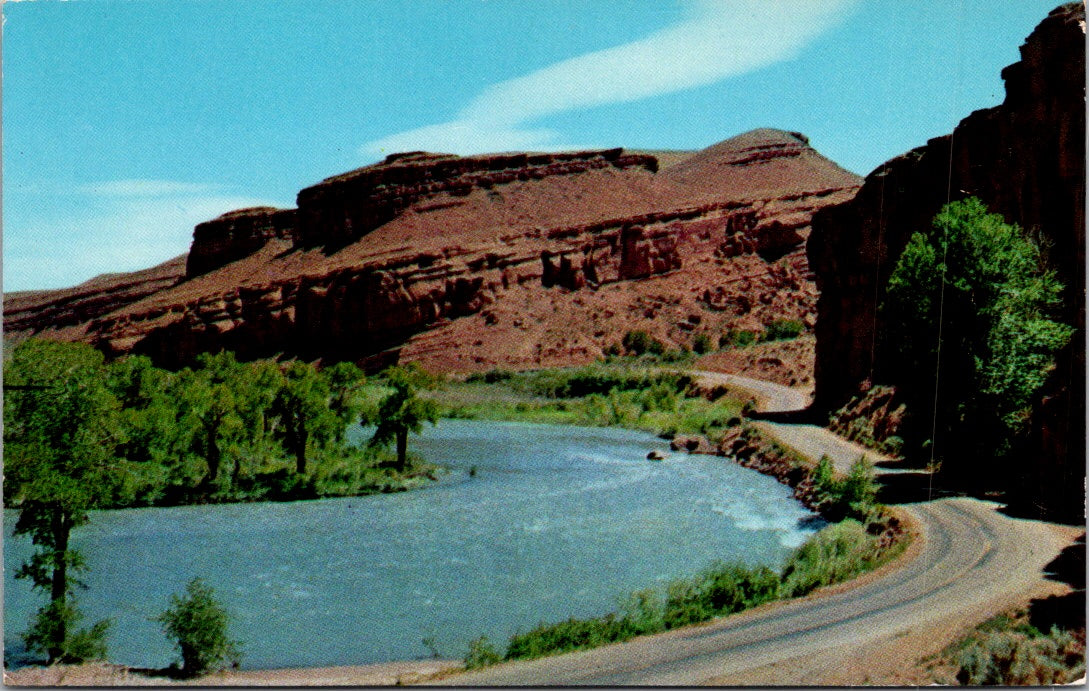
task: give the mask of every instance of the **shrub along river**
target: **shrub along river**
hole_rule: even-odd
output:
[[[73,543],[88,559],[87,590],[76,593],[88,623],[110,616],[109,660],[132,666],[165,667],[175,655],[153,618],[196,575],[212,585],[232,616],[231,635],[242,642],[244,668],[345,665],[427,657],[434,646],[445,657],[462,657],[470,640],[484,633],[501,647],[507,637],[541,622],[614,611],[621,595],[693,574],[717,558],[778,567],[790,551],[823,524],[773,479],[718,458],[667,453],[662,463],[645,460],[649,450],[666,450],[666,443],[648,434],[626,430],[469,421],[444,421],[411,441],[410,450],[451,469],[438,484],[406,493],[314,501],[100,511],[74,533]],[[15,513],[5,511],[4,636],[9,666],[21,657],[19,634],[44,598],[12,573],[32,550],[27,538],[11,539]]]

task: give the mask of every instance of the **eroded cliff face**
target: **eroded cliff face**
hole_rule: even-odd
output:
[[[1079,469],[1084,458],[1085,326],[1084,314],[1085,218],[1085,14],[1083,4],[1073,3],[1054,9],[1021,46],[1021,60],[1003,70],[1007,96],[1000,106],[970,114],[949,134],[887,162],[871,173],[852,201],[816,213],[807,252],[821,293],[818,305],[815,410],[830,413],[858,392],[863,381],[894,385],[913,373],[890,371],[882,356],[879,337],[885,328],[878,306],[890,274],[912,233],[928,227],[933,216],[949,201],[975,195],[1008,220],[1039,234],[1048,246],[1047,259],[1065,285],[1062,320],[1077,327],[1075,342],[1059,360],[1045,399],[1036,408],[1059,413],[1034,416],[1041,450],[1047,446],[1053,459],[1057,453]],[[1079,480],[1073,490],[1080,496],[1083,488]]]
[[[248,256],[259,250],[271,240],[279,239],[291,242],[296,239],[296,211],[292,209],[277,209],[269,207],[257,207],[233,211],[206,222],[197,225],[194,230],[193,241],[186,262],[186,278],[192,278]]]
[[[416,152],[389,155],[382,163],[333,177],[299,192],[297,200],[299,211],[298,237],[302,245],[334,247],[349,244],[398,216],[422,200],[445,194],[455,198],[467,196],[474,190],[487,189],[514,182],[575,175],[598,169],[644,168],[651,172],[657,171],[657,160],[652,156],[625,153],[622,149],[549,154],[514,154],[464,157]],[[416,210],[424,212],[437,211],[445,207],[439,202]]]
[[[7,293],[3,296],[4,328],[5,336],[17,338],[38,334],[45,337],[78,338],[92,320],[174,286],[185,278],[186,255],[181,255],[159,265],[139,271],[102,275],[71,288]]]
[[[813,327],[816,295],[803,251],[813,211],[853,196],[860,180],[819,155],[798,134],[760,129],[699,152],[671,155],[674,165],[660,168],[655,156],[614,150],[551,154],[512,154],[470,157],[415,153],[391,156],[381,163],[327,180],[298,194],[299,210],[245,209],[200,225],[195,234],[186,281],[83,323],[71,336],[89,340],[111,354],[146,353],[165,365],[183,365],[200,352],[228,347],[244,357],[283,355],[380,363],[401,357],[440,371],[472,371],[498,366],[521,368],[589,362],[633,328],[646,330],[673,347],[690,345],[699,332],[715,336],[731,328],[757,331],[778,318],[793,318]]]

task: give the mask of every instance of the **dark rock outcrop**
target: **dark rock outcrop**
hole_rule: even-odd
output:
[[[291,241],[295,240],[296,213],[294,209],[277,209],[269,207],[256,207],[228,212],[212,220],[196,225],[193,240],[186,264],[186,278],[192,278],[248,256],[262,248],[269,240],[276,239]]]

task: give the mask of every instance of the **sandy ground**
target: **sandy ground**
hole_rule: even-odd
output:
[[[148,676],[131,671],[122,666],[103,663],[26,668],[15,671],[4,671],[5,686],[142,686],[165,685],[214,686],[390,686],[416,683],[461,668],[461,661],[429,660],[425,661],[399,662],[360,666],[219,672],[193,680],[174,680],[166,677]]]

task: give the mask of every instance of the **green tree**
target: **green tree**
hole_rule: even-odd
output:
[[[331,394],[328,382],[311,364],[295,361],[285,367],[282,384],[272,407],[280,419],[280,435],[287,449],[295,457],[297,474],[305,476],[307,469],[307,450],[313,445],[322,445],[337,434],[339,418],[330,407]]]
[[[1025,426],[1032,395],[1042,384],[1053,365],[1054,353],[1070,339],[1072,329],[1052,319],[1063,286],[1045,266],[1038,245],[1021,229],[988,212],[981,200],[971,198],[946,205],[934,219],[931,229],[912,235],[890,278],[883,310],[887,324],[886,349],[890,356],[888,368],[904,392],[915,419],[915,437],[933,445],[934,459],[1006,457]]]
[[[182,660],[181,672],[183,676],[193,677],[231,665],[237,665],[241,657],[240,644],[228,637],[229,615],[215,597],[214,590],[197,577],[187,584],[185,596],[173,595],[169,608],[153,620],[161,624],[165,634],[174,640],[180,652]]]
[[[230,351],[217,354],[203,354],[198,357],[198,367],[194,370],[183,370],[178,378],[179,412],[178,419],[190,450],[206,462],[207,470],[202,484],[210,489],[221,482],[220,472],[225,458],[231,461],[230,452],[245,432],[244,422],[239,412],[238,384],[243,380],[242,370]]]
[[[426,373],[414,362],[407,365],[390,367],[384,372],[387,383],[394,390],[385,397],[379,407],[378,416],[378,425],[370,443],[373,446],[384,446],[395,441],[398,467],[403,470],[407,467],[407,439],[409,432],[417,434],[421,431],[424,422],[436,423],[438,416],[438,408],[433,401],[420,398],[417,394],[418,389],[430,385],[430,380]]]
[[[112,506],[124,506],[136,503],[154,503],[161,496],[174,475],[183,472],[181,465],[185,452],[185,442],[178,424],[178,407],[175,395],[175,375],[154,366],[147,356],[125,356],[107,365],[107,385],[121,405],[120,417],[124,440],[117,452],[129,462],[126,467],[132,472],[118,476],[117,494],[113,497]]]
[[[327,380],[331,395],[329,407],[341,422],[334,436],[337,443],[343,442],[347,427],[358,422],[364,407],[362,393],[366,380],[363,371],[353,363],[347,362],[339,362],[322,372]]]
[[[105,655],[104,641],[108,622],[99,622],[85,630],[74,629],[81,617],[72,596],[78,582],[73,576],[86,568],[79,552],[70,547],[71,532],[88,521],[88,510],[101,506],[110,495],[119,463],[114,452],[122,441],[117,400],[107,387],[103,356],[89,346],[30,339],[15,347],[5,368],[4,424],[5,504],[19,512],[13,534],[29,536],[38,551],[16,571],[15,577],[29,579],[35,588],[49,593],[49,603],[37,611],[24,638],[28,649],[46,653],[50,662],[72,662]]]

